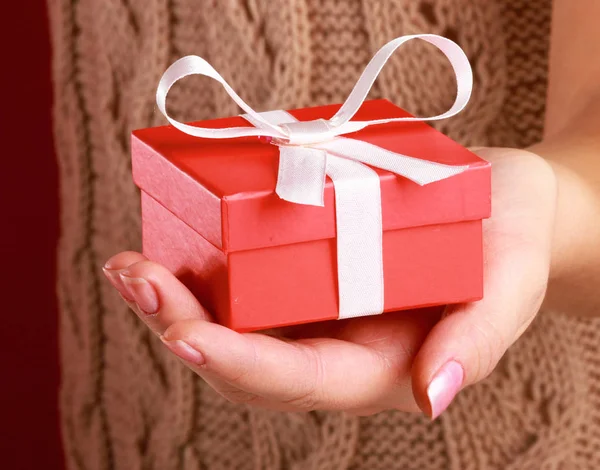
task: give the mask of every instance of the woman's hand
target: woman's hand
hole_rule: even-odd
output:
[[[148,327],[159,336],[169,349],[228,400],[272,409],[296,411],[319,409],[343,410],[362,415],[389,409],[424,412],[434,419],[446,408],[459,390],[484,378],[490,373],[509,346],[520,336],[534,318],[543,300],[549,275],[551,245],[556,199],[556,185],[553,171],[544,160],[528,152],[508,149],[480,149],[478,153],[493,164],[493,216],[484,223],[485,277],[485,298],[479,302],[449,306],[440,318],[440,309],[395,312],[376,316],[291,327],[263,334],[251,333],[239,334],[212,322],[210,316],[183,284],[164,268],[133,252],[122,253],[110,259],[104,268],[107,277]]]

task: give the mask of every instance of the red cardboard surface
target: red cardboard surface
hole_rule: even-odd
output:
[[[338,315],[338,303],[335,238],[224,254],[146,193],[142,193],[144,252],[149,258],[162,264],[178,276],[220,323],[238,331],[250,331],[280,326],[335,319]],[[390,311],[477,300],[483,296],[483,272],[481,220],[456,223],[432,225],[384,232],[383,238],[385,311]]]
[[[136,183],[142,190],[144,252],[150,258],[165,265],[181,279],[222,324],[240,331],[247,331],[338,318],[337,272],[333,184],[328,180],[325,192],[325,207],[304,206],[280,200],[275,193],[278,158],[278,148],[254,138],[214,140],[191,137],[170,126],[134,131],[132,138],[133,173]],[[383,245],[385,289],[384,310],[389,311],[476,300],[483,296],[483,271],[481,219],[490,216],[490,164],[424,123],[383,124],[349,135],[400,153],[437,162],[470,166],[463,174],[423,187],[389,172],[377,170],[381,180],[384,234]],[[408,115],[385,99],[366,102],[354,118],[362,120]],[[328,118],[338,109],[337,105],[290,111],[299,120]],[[241,117],[201,122],[202,127],[227,127],[248,125]]]
[[[133,173],[136,184],[216,246],[230,252],[335,237],[335,224],[333,183],[328,179],[325,191],[325,207],[299,205],[280,200],[275,192],[278,162],[278,148],[252,137],[224,140],[204,139],[188,136],[170,125],[134,131],[132,139]],[[471,166],[464,174],[423,187],[387,171],[377,170],[381,178],[383,222],[384,230],[487,218],[490,213],[490,164],[423,122],[417,122],[374,126],[346,136],[363,140],[393,151],[435,162]],[[373,100],[365,103],[354,118],[358,120],[407,116],[406,112],[386,100]],[[336,113],[339,104],[291,111],[300,120],[327,118]],[[204,127],[227,127],[250,125],[240,116],[197,123]]]

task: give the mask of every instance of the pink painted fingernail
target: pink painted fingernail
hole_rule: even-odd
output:
[[[461,365],[455,361],[450,361],[442,366],[431,381],[427,389],[427,395],[430,403],[431,413],[431,418],[435,419],[447,408],[460,390],[464,379],[464,371]]]
[[[121,270],[117,269],[111,269],[106,266],[102,268],[103,272],[107,278],[113,286],[121,295],[124,299],[130,302],[134,302],[134,300],[123,283],[123,282],[119,274]]]
[[[186,342],[182,340],[168,340],[161,336],[161,340],[170,351],[180,358],[188,362],[198,365],[203,365],[205,361],[203,354],[199,351],[195,349]]]
[[[157,313],[159,309],[159,302],[157,293],[153,286],[146,280],[142,278],[131,277],[125,272],[121,272],[120,277],[129,295],[138,306],[145,314],[150,315]]]

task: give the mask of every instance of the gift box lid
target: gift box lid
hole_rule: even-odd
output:
[[[328,177],[325,189],[325,207],[306,206],[281,200],[275,193],[278,164],[278,148],[256,137],[246,137],[223,140],[198,138],[186,134],[169,125],[138,130],[132,132],[132,163],[134,180],[137,186],[182,220],[212,244],[226,252],[261,248],[335,237],[335,222],[333,184]],[[450,178],[423,186],[387,171],[376,169],[381,181],[383,230],[387,230],[488,218],[490,214],[490,164],[424,122],[400,122],[369,127],[344,137],[362,140],[398,153],[439,163],[469,166],[466,171]],[[386,100],[372,100],[364,103],[353,119],[366,120],[410,116],[405,111]],[[339,104],[288,111],[300,121],[331,117],[339,108]],[[209,128],[251,126],[243,117],[238,116],[194,123]]]

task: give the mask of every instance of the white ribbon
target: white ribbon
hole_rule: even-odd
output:
[[[332,179],[335,191],[339,304],[339,318],[348,318],[383,313],[384,304],[381,198],[378,174],[367,165],[390,171],[422,185],[445,179],[465,171],[468,166],[451,166],[399,154],[360,140],[338,137],[373,125],[395,122],[430,121],[448,118],[460,112],[469,101],[473,83],[472,71],[468,59],[462,49],[453,41],[437,35],[423,34],[396,38],[381,48],[370,61],[346,101],[332,118],[301,122],[285,111],[258,113],[245,103],[207,61],[197,56],[184,56],[169,67],[160,80],[156,98],[159,109],[172,125],[189,135],[205,138],[232,138],[246,136],[263,136],[272,138],[272,143],[279,147],[280,155],[276,192],[280,198],[294,203],[323,206],[326,175]],[[449,111],[433,117],[408,117],[363,121],[350,121],[365,99],[379,73],[393,52],[400,46],[411,39],[421,39],[434,45],[444,53],[452,65],[457,81],[457,96]],[[192,73],[212,77],[221,84],[229,95],[247,114],[242,116],[255,127],[204,128],[188,125],[172,119],[166,111],[166,98],[171,85]]]

